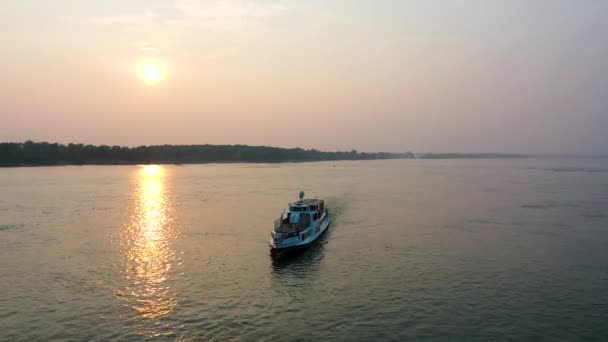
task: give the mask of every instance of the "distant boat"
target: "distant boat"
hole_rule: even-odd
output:
[[[275,226],[271,234],[270,244],[271,254],[277,255],[306,248],[316,241],[327,229],[330,224],[329,214],[323,200],[315,199],[304,199],[304,192],[300,192],[300,197],[299,201],[289,204],[289,210],[281,215],[275,222]]]

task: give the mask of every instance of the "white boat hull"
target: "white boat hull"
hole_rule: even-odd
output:
[[[320,219],[316,221],[308,228],[293,236],[281,238],[274,232],[269,242],[272,254],[277,254],[289,251],[293,251],[305,248],[317,241],[321,235],[327,231],[331,221],[328,215],[324,214]]]

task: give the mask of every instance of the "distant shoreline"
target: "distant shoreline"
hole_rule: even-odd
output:
[[[522,154],[500,153],[424,153],[422,154],[417,154],[416,159],[430,159],[428,160],[437,159],[530,159],[547,158],[551,159],[570,158],[574,159],[579,158],[601,159],[608,158],[608,155],[585,155],[563,154]]]
[[[0,164],[0,168],[40,167],[51,167],[74,166],[122,166],[145,165],[172,165],[176,166],[187,165],[225,164],[278,164],[301,163],[330,162],[349,161],[362,161],[385,160],[412,159],[418,159],[416,158],[392,158],[388,159],[361,159],[357,160],[349,159],[315,160],[295,160],[273,161],[219,161],[197,162],[185,162],[181,163],[165,162],[157,162],[153,161],[145,162],[136,162],[128,163],[124,162],[110,163],[96,163],[94,162],[81,164],[73,163],[40,164]]]
[[[532,155],[522,154],[494,153],[424,153],[416,157],[419,159],[510,159],[531,158],[535,157]]]
[[[350,151],[327,152],[310,149],[239,145],[161,145],[130,147],[99,145],[66,144],[27,141],[23,143],[0,143],[0,167],[33,167],[56,166],[111,165],[167,164],[172,165],[247,163],[291,163],[335,161],[406,159],[434,160],[457,159],[517,159],[540,158],[608,158],[607,156],[519,154],[507,153],[418,153],[406,152],[400,153],[378,152],[373,153]]]
[[[0,167],[55,166],[80,165],[126,165],[149,164],[198,164],[221,163],[283,163],[352,160],[411,159],[416,158],[412,152],[397,153],[379,152],[372,153],[353,151],[324,152],[315,149],[287,148],[260,146],[234,145],[161,145],[130,147],[101,145],[66,144],[27,141],[25,142],[0,143]]]

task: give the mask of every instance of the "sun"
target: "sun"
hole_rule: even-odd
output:
[[[149,64],[144,67],[143,71],[143,75],[146,80],[151,81],[156,81],[160,79],[161,74],[160,69],[157,65],[153,64]]]
[[[137,63],[137,74],[140,79],[145,83],[149,85],[154,85],[159,83],[165,79],[166,75],[166,69],[165,65],[162,61],[154,59],[145,59],[147,60],[142,60]]]

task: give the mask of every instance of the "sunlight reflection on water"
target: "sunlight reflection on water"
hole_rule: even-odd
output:
[[[179,262],[178,257],[173,245],[177,232],[171,216],[171,206],[165,188],[166,169],[156,165],[148,165],[138,170],[137,181],[137,194],[129,223],[123,232],[120,240],[124,262],[124,276],[128,280],[126,287],[116,293],[125,300],[127,305],[134,310],[144,319],[159,319],[169,314],[174,310],[177,300],[168,283],[170,270]]]

